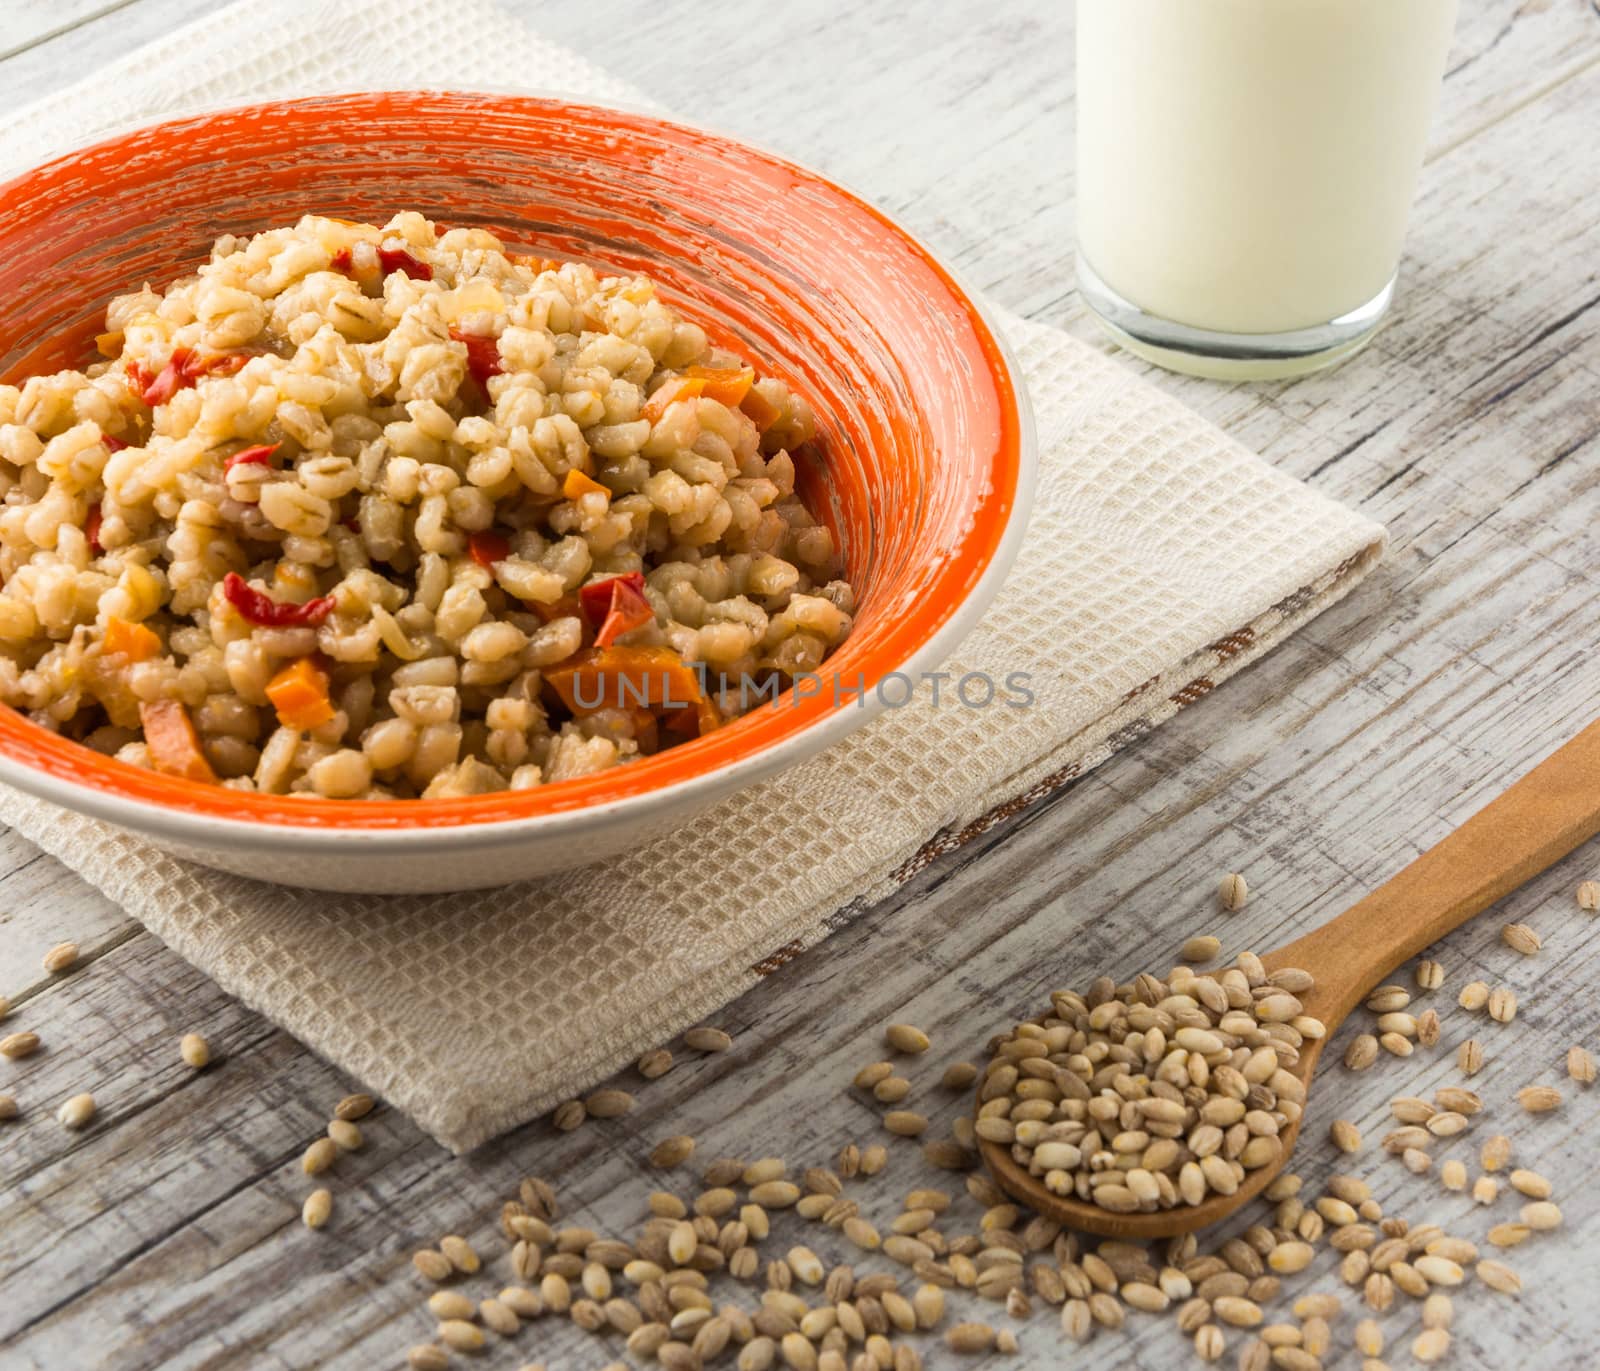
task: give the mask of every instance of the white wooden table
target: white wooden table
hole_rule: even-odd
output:
[[[432,1329],[407,1257],[446,1231],[476,1235],[489,1253],[500,1203],[525,1173],[552,1178],[581,1222],[631,1232],[653,1179],[642,1153],[667,1133],[696,1134],[702,1158],[780,1152],[797,1164],[825,1163],[846,1141],[875,1141],[875,1116],[847,1087],[891,1018],[926,1026],[940,1062],[976,1054],[990,1033],[1061,985],[1168,964],[1182,935],[1210,927],[1231,949],[1268,946],[1340,911],[1592,718],[1600,705],[1600,215],[1600,16],[1591,0],[1465,0],[1394,319],[1372,349],[1337,372],[1293,385],[1227,387],[1160,376],[1160,383],[1287,470],[1387,522],[1395,540],[1386,564],[1357,594],[1271,656],[1079,784],[926,870],[907,888],[730,1008],[735,1047],[642,1087],[632,1116],[563,1136],[537,1123],[465,1160],[451,1160],[392,1111],[372,1116],[365,1149],[340,1163],[334,1221],[317,1235],[301,1228],[299,1154],[352,1083],[221,993],[72,875],[13,836],[0,837],[0,988],[17,1005],[6,1028],[39,1028],[47,1050],[0,1069],[24,1116],[0,1127],[0,1368],[391,1367]],[[640,0],[522,1],[510,7],[684,114],[779,147],[861,188],[903,219],[1002,304],[1093,339],[1071,279],[1071,17],[1064,0],[854,6],[817,0],[725,11]],[[1600,864],[1592,845],[1435,951],[1447,968],[1442,1046],[1356,1077],[1329,1051],[1298,1165],[1312,1185],[1335,1167],[1324,1130],[1336,1115],[1357,1121],[1369,1143],[1346,1167],[1370,1178],[1387,1211],[1481,1239],[1491,1219],[1377,1151],[1389,1097],[1457,1081],[1452,1046],[1470,1031],[1486,1043],[1487,1132],[1512,1133],[1518,1162],[1556,1178],[1567,1226],[1509,1254],[1528,1286],[1518,1303],[1474,1288],[1459,1304],[1452,1365],[1540,1370],[1593,1365],[1600,1328],[1594,1273],[1600,1218],[1594,1175],[1600,1093],[1573,1088],[1559,1068],[1569,1043],[1600,1049],[1600,1001],[1588,951],[1600,928],[1572,893]],[[0,93],[9,105],[42,95],[209,8],[205,0],[0,0]],[[590,1371],[621,1351],[549,1318],[480,1364]],[[1193,1363],[1172,1319],[1140,1316],[1095,1343],[1096,1365],[1161,1371]],[[1511,1029],[1473,1020],[1454,1008],[1454,991],[1474,976],[1514,986],[1524,1008]],[[1069,1361],[1050,1310],[1019,1325],[1027,1366]],[[1515,1118],[1510,1093],[1532,1080],[1562,1084],[1568,1103],[1542,1121]],[[931,1174],[906,1148],[876,1193],[879,1216]],[[104,1117],[81,1135],[54,1123],[59,1101],[88,1088]],[[1255,895],[1241,914],[1219,915],[1212,888],[1228,869],[1246,872]],[[39,956],[64,937],[86,948],[86,966],[67,978],[45,978]],[[207,1034],[220,1060],[199,1076],[179,1066],[176,1043],[190,1029]],[[1406,1366],[1418,1310],[1405,1298],[1386,1321],[1395,1367]],[[1540,929],[1545,952],[1523,961],[1496,940],[1508,917]],[[1345,1313],[1328,1364],[1356,1366]],[[1315,1289],[1339,1289],[1325,1251]],[[966,1316],[1010,1322],[991,1305]],[[928,1366],[957,1360],[932,1344]]]

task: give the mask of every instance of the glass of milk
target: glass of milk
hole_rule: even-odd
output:
[[[1375,333],[1392,299],[1405,228],[1456,17],[1457,0],[1077,0],[1078,287],[1099,320],[1122,345],[1169,368],[1230,380],[1303,374],[1334,363],[1361,347]]]

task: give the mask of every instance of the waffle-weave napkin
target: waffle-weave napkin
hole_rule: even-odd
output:
[[[934,708],[926,697],[886,715],[818,758],[718,806],[681,833],[611,864],[488,893],[400,898],[319,894],[269,886],[187,865],[116,829],[1,790],[0,818],[83,876],[222,986],[361,1079],[452,1150],[464,1151],[550,1108],[708,1015],[945,851],[1084,772],[1213,688],[1350,590],[1382,553],[1382,529],[1283,474],[1091,348],[1049,327],[1005,319],[1036,413],[1042,462],[1035,509],[1022,553],[997,604],[946,668],[953,674],[1031,672],[1034,708]],[[482,0],[310,0],[231,7],[96,72],[87,83],[0,119],[0,171],[17,169],[119,124],[204,105],[343,89],[414,86],[548,89],[642,105],[632,90]]]

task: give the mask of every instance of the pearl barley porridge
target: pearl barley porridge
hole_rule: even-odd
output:
[[[142,767],[240,789],[334,797],[445,798],[583,776],[701,734],[752,702],[738,683],[783,681],[816,668],[850,631],[855,594],[840,576],[833,539],[796,496],[793,452],[814,436],[806,403],[678,318],[644,277],[597,277],[589,267],[510,254],[493,235],[401,213],[382,229],[319,216],[247,238],[223,236],[196,275],[112,301],[96,364],[0,389],[0,698],[46,727]]]

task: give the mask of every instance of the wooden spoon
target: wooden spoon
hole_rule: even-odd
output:
[[[1445,838],[1339,917],[1261,959],[1269,971],[1291,966],[1309,970],[1317,984],[1301,998],[1306,1012],[1326,1024],[1327,1036],[1306,1042],[1293,1072],[1309,1086],[1322,1048],[1342,1021],[1391,971],[1565,856],[1600,831],[1600,723],[1596,721]],[[1071,1228],[1119,1238],[1151,1239],[1190,1232],[1220,1221],[1265,1189],[1288,1161],[1299,1131],[1298,1123],[1284,1130],[1281,1160],[1251,1172],[1233,1195],[1211,1194],[1199,1205],[1128,1214],[1114,1213],[1083,1201],[1053,1194],[1014,1161],[1006,1144],[979,1140],[980,1153],[996,1181],[1012,1198]]]

